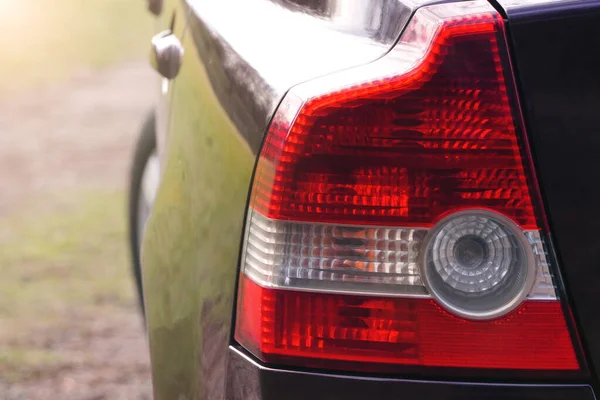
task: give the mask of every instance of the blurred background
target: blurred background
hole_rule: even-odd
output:
[[[131,277],[126,239],[126,182],[136,136],[156,97],[155,76],[148,65],[147,58],[152,30],[152,19],[142,0],[0,0],[0,111],[0,337],[0,399],[150,399],[151,388],[145,335]]]

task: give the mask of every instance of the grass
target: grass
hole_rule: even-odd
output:
[[[30,348],[15,347],[0,348],[0,372],[4,381],[17,381],[27,377],[31,377],[31,371],[59,367],[64,362],[58,353],[49,350]]]
[[[18,213],[13,217],[0,220],[0,262],[3,278],[0,282],[0,324],[3,328],[0,332],[0,375],[12,375],[33,365],[38,367],[55,364],[59,358],[56,354],[31,344],[30,336],[40,332],[70,326],[72,317],[83,314],[92,315],[109,311],[113,307],[133,307],[135,303],[129,271],[125,232],[125,197],[118,191],[70,193],[71,200],[68,206],[47,212],[42,215]]]
[[[0,221],[0,246],[3,250],[0,254],[3,278],[0,282],[0,325],[5,326],[1,321],[8,318],[12,321],[25,318],[18,324],[21,328],[27,320],[37,323],[47,321],[51,316],[64,315],[75,303],[80,309],[106,303],[118,305],[133,303],[131,287],[132,283],[127,266],[129,260],[126,246],[125,229],[124,197],[121,192],[88,192],[73,194],[73,202],[70,206],[41,215],[20,215]],[[10,328],[0,334],[10,332]]]
[[[99,188],[95,190],[76,190],[70,193],[53,192],[32,194],[19,210],[11,210],[10,216],[0,216],[0,339],[0,381],[31,377],[36,371],[62,364],[64,356],[44,342],[54,332],[77,328],[76,318],[81,315],[101,316],[116,309],[137,307],[130,272],[125,226],[125,191]],[[4,32],[0,37],[0,98],[24,91],[34,92],[39,87],[58,83],[82,72],[106,68],[131,60],[140,60],[146,57],[153,28],[152,17],[145,10],[143,0],[0,0],[0,22]]]
[[[0,94],[6,94],[68,78],[76,71],[103,68],[125,60],[142,58],[147,53],[152,32],[152,19],[149,13],[145,11],[143,0],[0,0],[0,21],[4,34],[0,36]]]

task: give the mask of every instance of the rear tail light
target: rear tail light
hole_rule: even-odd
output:
[[[418,10],[398,43],[390,53],[376,62],[298,85],[285,96],[267,133],[255,173],[244,240],[235,339],[264,362],[349,369],[375,369],[398,365],[526,370],[578,370],[579,365],[547,261],[534,206],[524,143],[519,141],[508,92],[512,84],[501,17],[483,0],[425,7]]]

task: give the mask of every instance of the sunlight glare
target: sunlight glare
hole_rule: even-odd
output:
[[[14,21],[18,18],[15,18],[24,11],[26,6],[27,0],[0,0],[0,21],[2,21],[3,25],[7,22]]]

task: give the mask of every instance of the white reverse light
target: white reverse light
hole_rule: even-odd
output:
[[[518,306],[531,290],[536,278],[536,260],[530,243],[525,235],[516,224],[507,218],[494,212],[483,210],[474,210],[453,214],[439,222],[427,235],[422,253],[422,277],[431,294],[446,308],[452,312],[473,319],[488,319],[505,314]]]

